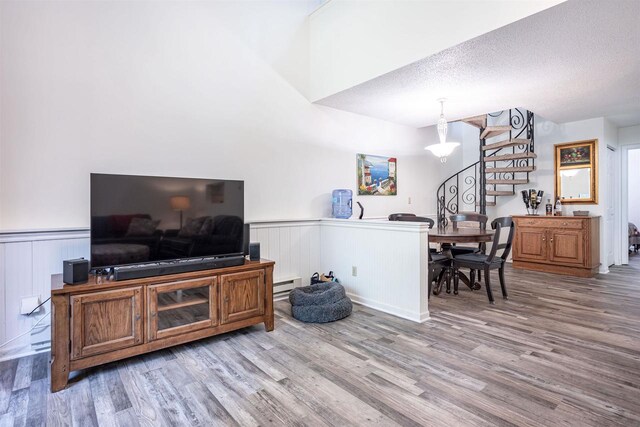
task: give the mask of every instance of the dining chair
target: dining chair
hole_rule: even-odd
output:
[[[399,218],[406,217],[416,217],[416,215],[412,213],[392,213],[394,214],[390,214],[388,218],[389,221],[395,221],[402,220]]]
[[[475,253],[462,254],[454,257],[453,262],[454,269],[467,268],[471,270],[470,278],[473,284],[475,270],[484,271],[486,289],[488,298],[491,304],[495,304],[490,284],[490,271],[496,269],[499,271],[499,279],[504,300],[509,298],[508,297],[504,275],[504,266],[511,250],[514,233],[514,225],[511,217],[502,217],[492,221],[491,226],[495,231],[491,248],[489,254]],[[501,232],[508,230],[508,236],[505,243],[500,243]],[[458,284],[458,276],[454,274],[454,290],[457,290]],[[502,250],[501,256],[497,256],[497,250]]]
[[[449,265],[451,260],[445,255],[437,252],[435,249],[429,248],[428,255],[428,300],[432,292],[432,284],[435,280],[439,280],[440,276]],[[388,218],[391,221],[422,222],[427,223],[429,229],[432,229],[435,223],[433,219],[426,217],[416,216],[415,214],[403,213],[390,214]]]
[[[488,216],[472,212],[465,213],[460,213],[449,216],[454,231],[459,229],[459,222],[471,222],[478,223],[480,229],[485,229],[488,221]],[[482,243],[476,247],[458,246],[452,246],[451,252],[454,257],[457,255],[472,253],[483,252],[484,244]]]

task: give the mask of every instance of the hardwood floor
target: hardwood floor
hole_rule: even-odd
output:
[[[287,302],[276,303],[276,330],[268,334],[259,326],[92,369],[77,376],[66,390],[51,395],[48,390],[48,353],[0,363],[0,426],[23,425],[244,425],[353,425],[542,426],[565,425],[577,426],[640,425],[640,256],[633,256],[629,267],[613,267],[610,273],[590,280],[508,269],[506,276],[511,300],[503,301],[496,286],[496,306],[489,306],[484,289],[473,292],[461,288],[459,296],[443,294],[430,302],[432,320],[420,325],[356,305],[351,317],[333,324],[311,325],[291,319]]]

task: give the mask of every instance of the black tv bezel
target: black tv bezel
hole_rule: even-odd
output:
[[[95,274],[99,270],[108,270],[113,271],[114,268],[124,266],[141,265],[157,263],[165,263],[169,264],[178,262],[182,260],[192,260],[218,258],[222,259],[232,257],[245,256],[246,248],[244,248],[245,243],[245,238],[244,234],[247,230],[244,212],[244,180],[239,180],[199,177],[173,176],[150,175],[90,172],[89,205],[89,216],[90,220],[89,229],[89,259],[90,273]],[[133,177],[156,178],[184,179],[220,181],[242,183],[243,199],[243,211],[242,218],[243,224],[242,228],[243,232],[242,243],[243,247],[242,251],[218,255],[212,255],[192,257],[185,257],[157,260],[152,260],[144,262],[129,263],[106,265],[96,267],[91,263],[92,231],[92,214],[91,210],[93,194],[91,180],[94,175],[99,175]]]

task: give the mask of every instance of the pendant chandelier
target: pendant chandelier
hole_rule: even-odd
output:
[[[431,153],[440,158],[441,163],[446,163],[447,158],[460,143],[456,142],[446,142],[446,140],[448,125],[443,113],[445,98],[437,100],[441,103],[441,113],[437,124],[437,128],[439,139],[439,143],[425,147],[425,149],[430,151]]]

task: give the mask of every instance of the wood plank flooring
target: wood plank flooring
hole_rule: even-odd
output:
[[[318,325],[302,324],[292,319],[286,302],[276,303],[276,330],[268,334],[259,326],[88,370],[73,379],[68,389],[52,395],[48,390],[48,353],[0,363],[0,426],[45,425],[107,426],[170,425],[240,425],[344,426],[377,424],[383,426],[640,426],[640,256],[633,256],[630,266],[612,268],[611,273],[590,280],[508,269],[507,278],[511,299],[489,306],[484,290],[432,297],[430,305],[432,320],[420,325],[356,305],[352,316],[337,323]]]

